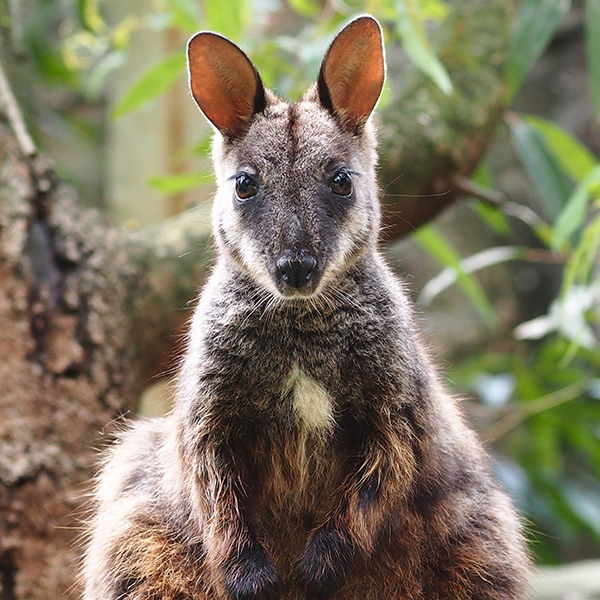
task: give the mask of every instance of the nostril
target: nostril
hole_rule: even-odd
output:
[[[307,280],[310,276],[312,271],[316,265],[316,260],[311,256],[304,256],[300,261],[300,262],[302,266],[306,271]]]
[[[316,265],[316,260],[311,256],[307,255],[297,259],[283,257],[278,260],[277,265],[278,270],[284,282],[298,289],[305,285],[311,278],[313,270]]]

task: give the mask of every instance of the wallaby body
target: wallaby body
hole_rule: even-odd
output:
[[[202,110],[219,131],[213,151],[218,185],[214,211],[214,230],[221,255],[195,310],[180,376],[174,413],[164,419],[139,422],[112,449],[97,485],[98,512],[93,523],[85,567],[86,600],[136,599],[189,600],[218,599],[251,600],[331,598],[362,600],[522,599],[528,562],[517,520],[507,499],[491,478],[485,454],[438,380],[420,343],[403,287],[385,265],[376,248],[379,220],[375,141],[368,118],[380,94],[384,73],[381,33],[376,21],[364,16],[352,22],[334,40],[324,60],[318,81],[297,104],[287,104],[264,89],[250,60],[230,42],[212,33],[200,33],[189,42],[191,91]]]

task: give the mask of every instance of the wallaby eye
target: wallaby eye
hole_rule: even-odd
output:
[[[337,195],[342,196],[349,196],[353,191],[353,185],[351,175],[346,171],[341,170],[334,176],[329,188]]]
[[[253,197],[258,193],[258,186],[254,180],[250,175],[246,173],[241,173],[236,179],[235,190],[237,198],[242,202],[248,200]]]

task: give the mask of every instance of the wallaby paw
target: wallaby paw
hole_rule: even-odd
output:
[[[312,537],[296,564],[295,581],[308,600],[325,600],[334,596],[343,585],[352,570],[356,554],[355,545],[347,538],[334,528],[330,527],[322,529]]]
[[[248,542],[240,553],[229,560],[225,566],[225,588],[232,600],[280,600],[281,580],[275,566],[264,548],[256,542]]]

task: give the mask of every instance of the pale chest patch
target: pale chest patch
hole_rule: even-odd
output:
[[[293,404],[294,410],[298,418],[308,430],[317,430],[328,429],[334,424],[334,412],[333,401],[331,397],[323,387],[316,381],[307,375],[296,364],[291,371],[287,383],[288,389],[292,390],[293,394]]]

